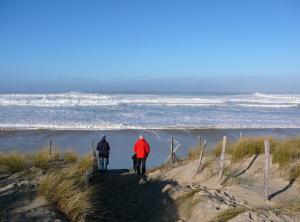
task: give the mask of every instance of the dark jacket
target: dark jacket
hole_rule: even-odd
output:
[[[99,143],[97,145],[97,149],[99,153],[99,155],[102,155],[106,157],[109,157],[110,148],[109,144],[106,140],[104,136]]]

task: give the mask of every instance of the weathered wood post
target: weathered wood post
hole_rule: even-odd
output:
[[[240,134],[240,139],[242,139],[243,135],[241,131]]]
[[[50,138],[49,145],[49,155],[51,158],[52,152],[52,142]]]
[[[201,138],[202,140],[201,136],[198,136],[198,144],[201,149]]]
[[[197,169],[196,174],[200,173],[201,169],[201,165],[204,151],[207,144],[207,141],[205,140],[203,145],[201,149],[199,160],[198,168]]]
[[[227,138],[226,136],[223,136],[222,151],[221,150],[220,162],[219,177],[219,181],[220,183],[223,176],[224,166],[225,153]]]
[[[265,152],[264,165],[264,189],[265,199],[268,200],[269,200],[268,188],[269,178],[269,160],[270,146],[270,142],[267,140],[265,140],[264,143]]]
[[[173,167],[174,155],[174,139],[172,136],[171,140],[170,151],[170,167]]]

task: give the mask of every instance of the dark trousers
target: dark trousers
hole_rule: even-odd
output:
[[[146,168],[146,158],[137,158],[136,162],[136,166],[137,174],[140,174],[140,169],[142,164],[142,174],[145,174]]]

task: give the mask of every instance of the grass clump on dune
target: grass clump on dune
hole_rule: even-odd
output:
[[[250,157],[254,155],[258,155],[264,153],[264,143],[265,139],[270,141],[271,152],[273,148],[277,143],[277,141],[276,141],[272,138],[259,137],[253,138],[247,137],[249,138],[242,138],[240,139],[236,142],[231,145],[228,150],[231,155],[231,158],[232,162],[235,162],[243,159],[247,157]]]
[[[222,149],[222,142],[218,142],[220,143],[217,143],[215,147],[212,151],[213,155],[216,157],[220,157]]]
[[[191,147],[188,151],[188,157],[191,161],[192,160],[198,159],[201,151],[201,147],[199,145],[197,146],[196,146],[192,148]]]
[[[257,137],[246,137],[240,139],[233,143],[227,143],[226,146],[226,153],[230,154],[231,156],[231,161],[234,162],[241,160],[245,158],[250,157],[254,155],[258,155],[264,153],[264,140],[269,140],[271,144],[271,151],[273,148],[277,143],[273,138]],[[215,157],[219,157],[221,154],[222,146],[222,142],[221,142],[216,145],[216,146],[212,151]]]
[[[46,150],[41,150],[36,153],[31,155],[30,159],[32,160],[32,163],[34,167],[39,168],[43,170],[47,170],[49,166],[49,152]]]
[[[11,173],[16,173],[25,170],[26,168],[27,163],[26,158],[24,155],[16,153],[12,153],[8,154],[1,154],[0,157],[0,165],[3,169],[4,167]]]
[[[300,139],[299,137],[297,138],[287,139],[282,141],[279,143],[277,145],[274,150],[272,154],[273,158],[272,161],[273,163],[277,163],[282,167],[288,164],[297,161],[295,160],[300,160]]]
[[[52,152],[50,158],[51,161],[56,161],[60,160],[61,155],[61,151],[58,149],[54,149],[56,150],[52,150]]]
[[[83,173],[84,172],[92,169],[94,164],[94,159],[91,155],[87,155],[83,157],[78,161],[77,167],[78,165],[78,170]]]
[[[85,190],[84,187],[84,172],[90,169],[93,165],[93,158],[87,156],[80,159],[78,163],[72,164],[68,167],[61,170],[55,170],[47,174],[41,181],[39,189],[40,194],[44,196],[49,202],[54,204],[73,221],[77,221],[81,220],[88,211],[92,209],[91,196],[91,192],[89,189]]]
[[[64,159],[65,163],[76,163],[78,158],[77,157],[76,153],[72,151],[66,151],[64,154]]]

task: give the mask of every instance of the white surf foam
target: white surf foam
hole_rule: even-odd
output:
[[[259,94],[261,93],[238,95],[152,95],[116,94],[96,94],[89,93],[69,92],[71,93],[33,94],[0,94],[0,128],[49,129],[159,129],[179,128],[183,129],[200,128],[265,128],[272,127],[297,128],[300,124],[300,95],[296,94]]]
[[[300,95],[288,95],[270,94],[270,95],[258,93],[250,95],[235,95],[231,96],[225,95],[216,96],[198,95],[187,96],[175,95],[108,95],[100,94],[78,93],[72,92],[70,93],[44,94],[0,94],[0,106],[22,106],[45,107],[55,107],[98,106],[112,106],[131,105],[146,106],[146,105],[161,106],[232,106],[237,103],[270,104],[300,104]],[[286,106],[282,106],[283,109]]]

